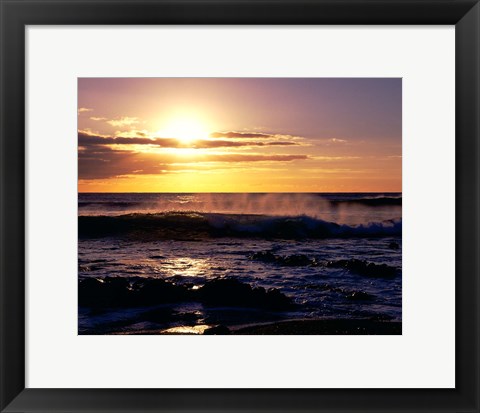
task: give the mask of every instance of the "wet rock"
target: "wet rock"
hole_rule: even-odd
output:
[[[216,279],[209,281],[203,286],[197,289],[191,289],[186,285],[178,285],[172,282],[154,278],[144,279],[138,277],[131,279],[120,277],[107,277],[103,279],[87,278],[79,280],[79,305],[83,307],[97,308],[120,307],[141,307],[183,302],[199,302],[212,306],[249,307],[273,310],[283,310],[293,307],[291,299],[276,289],[265,290],[262,286],[254,288],[250,285],[232,278],[224,279]],[[151,313],[152,319],[164,317],[159,313]]]
[[[346,299],[354,301],[370,301],[375,299],[375,296],[367,293],[363,291],[353,291],[324,283],[325,284],[311,284],[307,285],[307,288],[330,293],[336,293],[344,295]]]
[[[96,303],[101,302],[103,297],[104,288],[102,280],[100,280],[93,278],[87,278],[80,281],[79,280],[78,298],[80,306],[89,306]]]
[[[293,254],[295,255],[286,256],[281,258],[282,265],[289,266],[307,266],[314,265],[316,260],[312,259],[311,259],[307,256],[303,254]]]
[[[136,294],[136,299],[140,305],[152,305],[166,303],[173,303],[187,300],[189,298],[187,287],[171,283],[161,279],[147,279],[139,282],[140,285]]]
[[[256,252],[250,255],[249,258],[250,259],[255,261],[259,261],[269,263],[276,263],[278,258],[278,256],[277,256],[270,251],[259,251],[261,252]]]
[[[222,325],[218,325],[207,329],[202,333],[205,335],[227,335],[231,333],[227,326]]]
[[[357,259],[349,259],[351,260],[346,260],[330,261],[325,264],[326,267],[335,268],[344,268],[352,272],[365,276],[369,277],[382,278],[391,278],[395,276],[397,272],[396,268],[389,266],[385,264],[377,264]]]
[[[288,321],[274,323],[241,328],[233,331],[233,334],[242,335],[354,335],[358,334],[365,335],[397,335],[402,334],[402,322],[377,321],[365,319],[364,320],[348,319],[332,319],[330,320],[310,320]]]
[[[345,296],[346,299],[354,301],[372,301],[374,298],[374,296],[365,292],[361,291],[353,291]]]
[[[207,305],[214,306],[249,307],[270,309],[271,310],[282,310],[290,308],[293,306],[291,299],[276,289],[265,290],[263,287],[252,288],[249,284],[244,283],[232,278],[227,278],[223,279],[216,279],[209,281],[202,287],[197,292],[200,301]]]
[[[184,301],[188,299],[188,290],[186,287],[173,284],[161,279],[144,279],[137,277],[131,279],[123,277],[107,277],[103,279],[86,278],[79,281],[79,305],[86,307],[120,307],[145,306]]]
[[[79,306],[95,307],[111,307],[127,305],[131,298],[131,293],[128,288],[129,284],[127,279],[120,277],[108,277],[104,279],[88,278],[79,281]]]
[[[259,252],[256,252],[247,257],[252,260],[275,264],[282,266],[312,266],[317,265],[315,258],[311,258],[306,255],[302,254],[298,254],[288,255],[282,256],[273,254],[271,251],[263,251]]]

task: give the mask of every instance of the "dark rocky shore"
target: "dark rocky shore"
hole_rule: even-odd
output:
[[[234,330],[230,333],[238,335],[397,335],[402,334],[402,322],[367,320],[350,320],[340,319],[338,320],[307,320],[289,321],[246,327]]]
[[[331,319],[325,320],[300,320],[284,321],[237,328],[229,328],[222,325],[207,327],[203,329],[197,330],[192,327],[190,331],[186,330],[166,329],[168,330],[146,330],[125,332],[116,334],[138,335],[179,334],[210,335],[402,335],[402,323],[394,321],[383,321],[364,319],[359,320],[339,319],[337,320]]]
[[[262,287],[253,287],[234,278],[218,278],[207,281],[201,288],[193,289],[191,285],[182,285],[161,279],[134,277],[130,278],[122,277],[106,277],[104,278],[87,278],[79,280],[78,298],[80,307],[98,308],[124,308],[140,306],[150,306],[186,302],[198,302],[208,306],[230,306],[258,308],[274,311],[290,310],[296,306],[291,299],[274,287],[268,290]]]
[[[103,278],[86,278],[79,280],[79,304],[93,315],[114,309],[145,308],[127,322],[150,322],[162,324],[174,321],[172,328],[130,331],[115,323],[110,325],[78,332],[82,334],[157,334],[252,335],[395,335],[402,334],[402,324],[387,317],[376,316],[367,318],[333,319],[269,320],[249,325],[238,323],[231,325],[220,320],[203,320],[189,319],[176,313],[167,305],[178,303],[198,303],[207,308],[232,307],[263,310],[273,319],[275,313],[294,310],[298,308],[291,298],[274,288],[268,289],[253,286],[233,278],[218,278],[210,280],[200,287],[194,290],[190,284],[179,284],[161,279],[134,277],[107,277]],[[345,260],[327,264],[344,267],[359,272],[370,271],[376,276],[390,277],[394,270],[384,265],[371,266],[359,260]],[[352,291],[325,286],[321,288],[341,293],[348,301],[372,301],[374,297],[362,291]],[[300,258],[288,259],[288,265],[299,265]],[[271,255],[263,254],[262,259],[271,258]],[[275,262],[281,260],[275,256]]]

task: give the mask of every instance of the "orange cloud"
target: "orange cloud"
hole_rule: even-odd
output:
[[[143,152],[138,150],[138,146],[147,145],[163,148],[181,148],[182,144],[177,139],[169,138],[116,137],[97,135],[84,131],[79,131],[78,135],[79,151],[79,179],[86,180],[94,180],[105,179],[128,175],[148,175],[163,174],[179,170],[172,165],[186,164],[213,163],[277,162],[288,162],[308,159],[308,155],[286,154],[232,153],[181,152],[181,150],[174,152]],[[251,141],[239,142],[223,140],[216,141],[204,140],[195,141],[193,148],[209,149],[214,148],[248,146],[268,146],[272,143],[276,146],[283,144],[288,145],[295,144],[290,142],[263,142]]]
[[[89,112],[93,111],[93,109],[84,107],[80,107],[78,110],[78,114],[85,113],[85,112]]]
[[[124,117],[113,119],[106,122],[107,123],[112,126],[117,127],[128,126],[140,123],[140,122],[139,118],[135,117],[128,117],[124,116]]]
[[[231,131],[229,132],[214,132],[210,134],[210,137],[215,138],[271,138],[275,136],[276,135],[263,133],[241,132],[237,132]]]
[[[194,148],[199,149],[244,147],[265,146],[289,146],[298,145],[298,143],[291,141],[251,141],[211,140],[199,139],[186,144],[175,138],[157,138],[139,137],[140,133],[135,132],[135,136],[116,136],[114,137],[110,136],[96,135],[79,131],[78,137],[79,141],[79,145],[83,146],[94,145],[150,145],[168,148]]]

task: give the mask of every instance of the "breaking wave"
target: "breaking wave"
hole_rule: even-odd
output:
[[[402,232],[402,219],[358,225],[351,225],[339,224],[304,215],[296,216],[277,216],[246,214],[228,214],[193,212],[167,212],[152,214],[129,214],[117,216],[79,216],[79,238],[122,237],[151,240],[156,239],[196,239],[221,237],[257,238],[304,239],[366,237],[380,237],[399,236]]]

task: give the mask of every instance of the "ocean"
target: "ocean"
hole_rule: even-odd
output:
[[[111,334],[214,333],[224,334],[259,326],[295,320],[372,320],[376,322],[402,322],[402,198],[400,193],[177,193],[80,193],[78,200],[78,218],[79,334]]]

